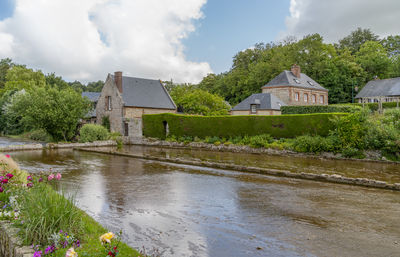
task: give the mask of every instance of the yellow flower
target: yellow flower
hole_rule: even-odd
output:
[[[104,234],[100,237],[100,241],[103,243],[105,242],[106,243],[111,243],[111,239],[113,239],[115,235],[114,233],[110,232]]]
[[[66,253],[66,257],[78,257],[78,255],[74,250],[74,248],[70,248]]]

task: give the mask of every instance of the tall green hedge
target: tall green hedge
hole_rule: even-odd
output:
[[[327,136],[329,132],[333,127],[332,118],[339,115],[348,115],[343,113],[304,114],[294,115],[264,116],[197,116],[183,115],[164,113],[166,114],[151,114],[143,116],[143,136],[165,139],[166,135],[165,128],[168,123],[169,135],[173,135],[177,137],[184,136],[189,136],[203,138],[210,136],[215,136],[228,138],[231,137],[248,135],[250,136],[262,134],[269,134],[276,138],[290,138],[307,134],[314,135]]]
[[[397,107],[397,102],[384,102],[383,101],[382,106],[384,109],[395,108]],[[364,103],[364,106],[366,106],[371,110],[375,111],[378,110],[378,103]],[[349,105],[351,105],[363,107],[363,103],[353,103]],[[399,106],[400,108],[400,103]]]
[[[351,105],[347,104],[345,105],[321,105],[299,106],[282,106],[281,109],[282,114],[303,114],[322,113],[353,113],[362,109],[363,108],[357,105]]]

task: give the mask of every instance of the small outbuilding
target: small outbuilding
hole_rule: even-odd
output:
[[[92,107],[86,115],[84,121],[84,123],[91,123],[95,124],[96,122],[96,108],[98,100],[100,96],[100,93],[98,92],[82,92],[82,97],[87,97],[90,101],[92,103]]]
[[[283,106],[288,105],[272,94],[268,93],[259,93],[257,94],[253,94],[231,109],[231,115],[281,115],[280,107]]]
[[[356,96],[355,99],[358,99],[359,104],[360,103],[385,102],[400,102],[400,77],[395,78],[387,79],[381,79],[376,79],[368,82],[363,88]]]

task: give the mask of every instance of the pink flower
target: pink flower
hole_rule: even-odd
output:
[[[9,179],[11,179],[14,175],[10,173],[9,173],[5,175],[7,176],[6,177]]]
[[[1,180],[1,183],[6,184],[8,183],[8,179],[5,178]]]
[[[41,182],[43,181],[43,178],[41,176],[38,181]]]
[[[1,194],[4,190],[1,186],[0,188],[0,192]]]
[[[27,183],[27,187],[33,187],[33,183],[29,182],[31,183]]]
[[[30,176],[27,176],[27,180],[30,181],[32,181],[32,176],[28,175]]]
[[[60,180],[62,176],[60,173],[57,173],[55,177],[56,180]]]
[[[49,181],[53,180],[55,176],[53,175],[55,174],[50,174],[48,177],[48,181]]]
[[[5,155],[6,158],[10,158],[11,156],[8,154]]]

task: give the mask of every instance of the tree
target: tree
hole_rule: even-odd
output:
[[[89,82],[84,91],[93,92],[101,92],[104,85],[104,82],[100,80],[96,82]]]
[[[15,64],[13,64],[11,59],[7,58],[0,60],[0,89],[4,88],[6,81],[6,77],[8,70]]]
[[[61,76],[56,76],[55,73],[51,73],[45,76],[46,80],[46,85],[48,85],[52,87],[56,87],[59,89],[66,89],[69,85],[68,83],[63,80]]]
[[[178,112],[179,111],[190,114],[197,114],[209,116],[220,115],[227,115],[230,109],[230,105],[222,98],[217,95],[212,94],[208,92],[193,86],[183,85],[178,85],[173,87],[170,94],[178,108]]]
[[[378,41],[379,37],[375,34],[369,29],[363,29],[359,27],[354,31],[353,31],[347,36],[340,40],[339,39],[339,43],[338,47],[342,49],[347,48],[351,50],[352,54],[353,54],[359,51],[360,48],[365,42],[370,41]]]
[[[389,36],[381,41],[382,46],[385,48],[388,53],[390,57],[397,56],[400,54],[400,35],[395,35],[397,36]]]
[[[38,129],[43,129],[57,141],[63,140],[66,141],[71,140],[75,134],[79,120],[84,117],[91,105],[90,101],[82,98],[80,94],[70,88],[60,90],[53,87],[46,88],[42,87],[38,87],[19,96],[16,101],[11,104],[7,110],[6,115],[12,113],[20,115],[22,124]]]
[[[371,41],[367,41],[361,46],[359,51],[356,54],[356,60],[361,66],[367,74],[367,78],[366,76],[367,81],[373,79],[376,75],[380,78],[387,78],[389,74],[391,62],[387,54],[386,50],[379,42]]]
[[[46,84],[46,79],[44,75],[40,70],[36,71],[29,69],[24,66],[20,65],[13,66],[7,71],[5,87],[0,90],[0,96],[4,94],[7,90],[15,91],[19,91],[23,89],[28,90],[28,91],[33,88],[40,87],[44,87]]]

